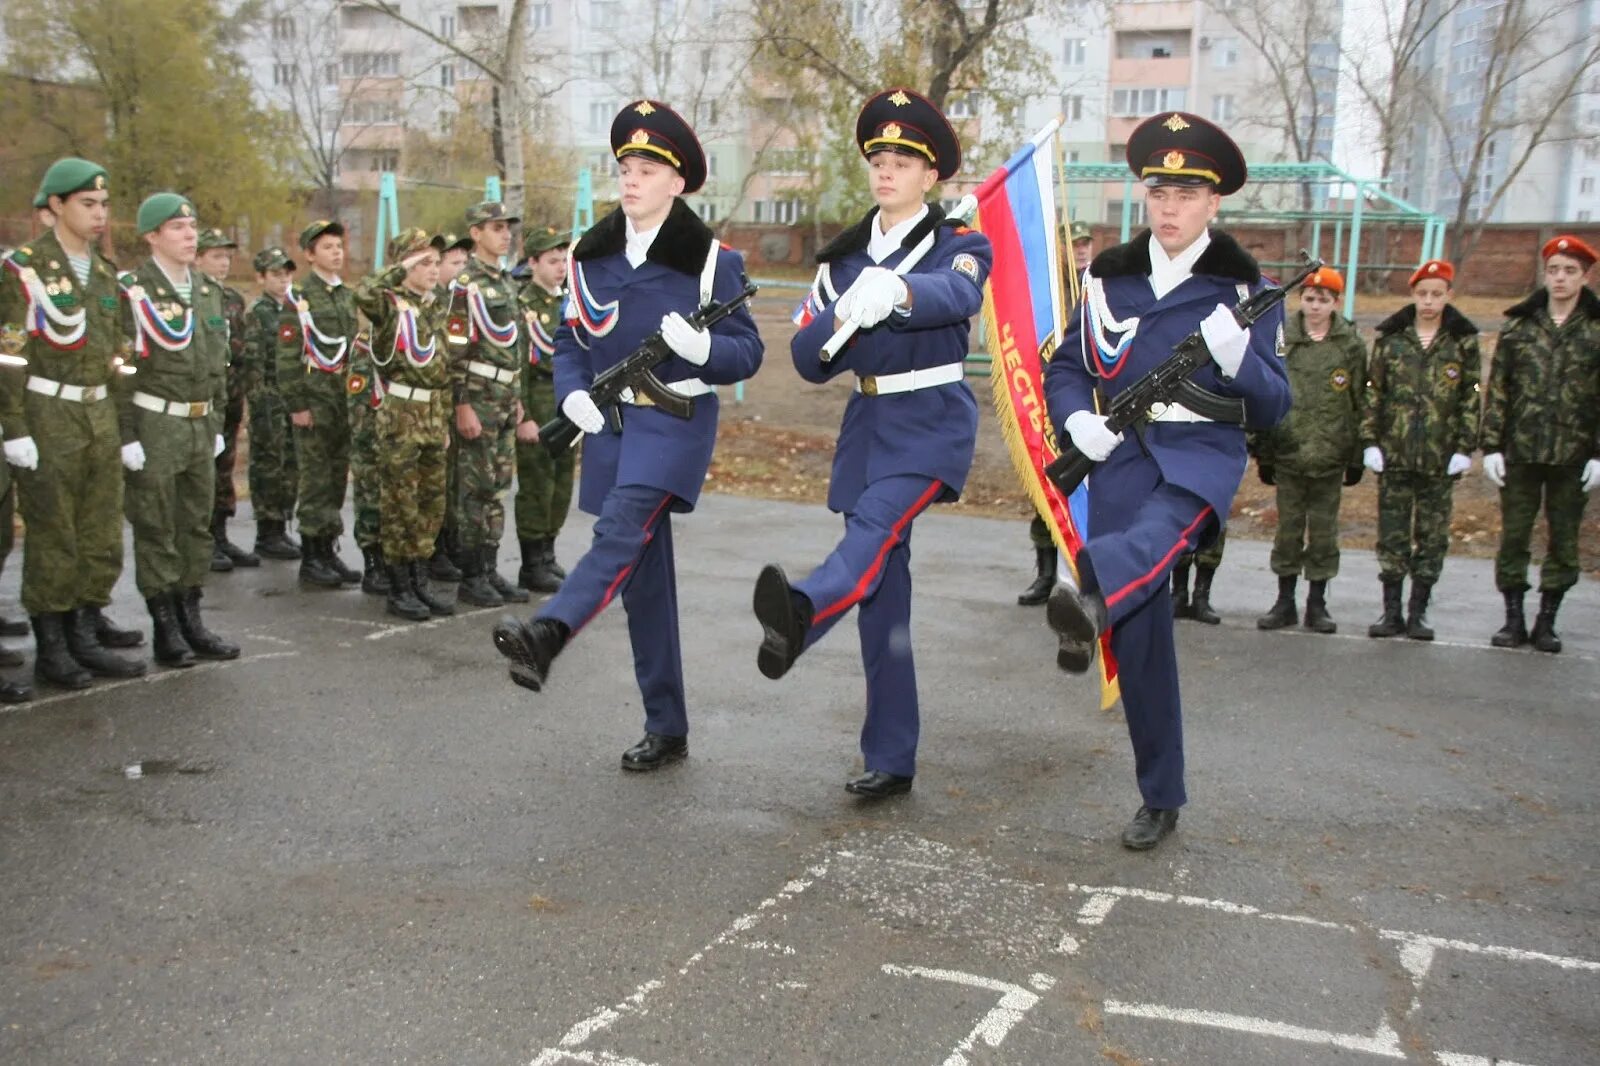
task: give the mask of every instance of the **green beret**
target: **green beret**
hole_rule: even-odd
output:
[[[513,225],[520,222],[520,217],[510,215],[505,203],[498,201],[483,201],[468,208],[465,215],[466,223],[469,227],[479,225],[496,220],[503,220]]]
[[[278,246],[273,246],[258,252],[253,259],[253,267],[257,273],[264,274],[273,269],[286,269],[292,272],[296,269],[296,263],[288,257],[283,248]]]
[[[317,239],[324,234],[331,234],[343,237],[346,231],[340,222],[323,219],[313,222],[303,229],[299,238],[299,243],[301,248],[308,251]]]
[[[201,231],[198,240],[197,251],[205,251],[218,248],[238,249],[238,244],[218,228],[208,228]]]
[[[387,245],[387,259],[395,265],[399,265],[404,259],[419,252],[433,248],[433,240],[427,232],[419,228],[408,228],[400,231]]]
[[[65,197],[80,191],[107,189],[108,173],[101,165],[76,157],[65,157],[53,163],[44,174],[33,202],[35,208],[47,208],[49,196]]]
[[[161,192],[147,197],[139,206],[136,217],[136,227],[138,234],[143,235],[154,231],[169,220],[176,218],[195,218],[195,210],[191,202],[180,194],[169,192]]]
[[[534,257],[552,249],[566,247],[572,243],[569,231],[551,226],[535,226],[527,229],[524,235],[523,250],[525,258]]]

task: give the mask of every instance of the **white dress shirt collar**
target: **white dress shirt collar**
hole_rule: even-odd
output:
[[[646,261],[647,254],[661,228],[659,223],[653,228],[642,231],[636,230],[632,218],[625,218],[625,256],[631,267],[636,268]]]
[[[929,212],[925,203],[916,214],[890,228],[886,232],[881,229],[881,213],[875,215],[871,225],[867,251],[874,263],[880,263],[900,248],[905,238],[925,217]]]
[[[1169,257],[1153,233],[1149,239],[1151,270],[1150,281],[1154,294],[1158,300],[1163,298],[1180,284],[1191,276],[1194,264],[1209,245],[1211,240],[1208,228],[1187,248],[1175,257]]]

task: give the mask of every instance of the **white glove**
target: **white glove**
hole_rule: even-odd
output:
[[[1585,493],[1593,491],[1600,483],[1600,460],[1591,459],[1586,462],[1580,477],[1582,488]]]
[[[1375,446],[1364,448],[1363,455],[1363,465],[1376,474],[1382,474],[1384,469],[1384,460],[1382,450]]]
[[[1506,463],[1502,452],[1485,454],[1483,461],[1483,472],[1486,478],[1496,487],[1503,488],[1505,484]]]
[[[862,328],[872,328],[890,316],[897,305],[903,304],[909,297],[907,286],[903,279],[892,271],[881,267],[867,267],[859,276],[836,305],[835,312],[840,319],[854,322]]]
[[[1201,332],[1213,360],[1227,378],[1235,378],[1241,366],[1248,346],[1249,335],[1246,330],[1238,324],[1231,309],[1220,303],[1201,323]]]
[[[696,366],[703,366],[708,362],[711,348],[711,337],[708,331],[692,326],[680,313],[674,312],[663,317],[659,326],[663,339],[678,356]]]
[[[142,471],[146,464],[146,454],[140,442],[134,441],[121,447],[121,461],[125,468],[132,472]]]
[[[1456,453],[1448,460],[1446,475],[1452,477],[1465,473],[1470,470],[1472,463],[1470,456],[1465,454]]]
[[[6,461],[10,465],[30,470],[36,470],[39,462],[39,453],[34,439],[30,436],[4,441],[4,450]]]
[[[222,434],[217,434],[214,439],[213,458],[221,455],[225,448],[225,441]]]
[[[584,432],[590,434],[599,434],[605,430],[605,418],[586,390],[578,390],[571,393],[562,401],[561,408],[564,415]]]
[[[1104,461],[1124,439],[1122,433],[1112,434],[1106,427],[1107,417],[1085,410],[1075,412],[1066,419],[1065,426],[1074,446],[1089,459],[1096,462]]]

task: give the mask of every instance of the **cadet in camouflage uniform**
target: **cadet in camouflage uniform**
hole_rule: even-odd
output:
[[[550,593],[557,591],[565,574],[556,561],[553,545],[570,508],[576,461],[575,450],[566,450],[554,457],[538,440],[538,427],[557,416],[553,373],[554,335],[560,321],[563,283],[566,273],[566,251],[571,241],[567,232],[548,226],[528,229],[522,247],[531,272],[519,295],[528,333],[528,361],[521,370],[522,421],[516,426],[517,478],[515,517],[522,558],[517,584],[531,592]]]
[[[376,412],[382,400],[373,366],[371,335],[364,327],[357,335],[350,361],[347,394],[349,405],[351,490],[353,513],[353,537],[364,558],[360,587],[363,592],[372,595],[387,595],[389,587],[380,534],[380,480]]]
[[[1369,386],[1361,432],[1364,466],[1379,475],[1377,555],[1383,591],[1383,614],[1369,629],[1369,637],[1404,635],[1420,641],[1434,638],[1425,616],[1433,585],[1438,579],[1449,544],[1453,481],[1470,468],[1478,430],[1481,359],[1476,326],[1450,304],[1454,269],[1448,262],[1429,260],[1410,279],[1414,302],[1382,322],[1369,364]],[[1413,586],[1405,616],[1401,614],[1402,584],[1409,572]]]
[[[231,543],[227,535],[227,522],[235,513],[237,500],[234,479],[238,433],[245,416],[246,391],[244,350],[247,344],[245,318],[246,303],[242,294],[226,283],[237,244],[217,228],[207,228],[200,233],[196,266],[220,287],[228,333],[227,401],[223,423],[224,448],[216,459],[216,497],[211,526],[214,545],[211,565],[212,571],[227,572],[236,567],[259,567],[260,557]]]
[[[446,464],[446,512],[429,564],[429,575],[438,581],[455,582],[460,581],[461,573],[452,560],[454,519],[457,502],[455,475],[457,457],[453,421]],[[472,251],[473,243],[470,236],[444,232],[435,236],[433,245],[441,254],[439,297],[444,307],[449,305],[451,283],[462,274]]]
[[[448,329],[451,342],[457,485],[456,537],[461,581],[458,597],[476,606],[498,606],[506,602],[528,602],[529,593],[505,581],[497,571],[498,546],[504,529],[504,501],[510,490],[515,466],[515,431],[520,418],[519,374],[528,342],[517,297],[517,283],[498,264],[511,248],[511,227],[521,220],[509,215],[503,202],[481,202],[468,210],[466,218],[475,251],[453,285]]]
[[[1536,649],[1554,654],[1562,649],[1554,623],[1563,595],[1579,580],[1579,533],[1588,494],[1600,484],[1600,298],[1583,283],[1598,254],[1576,236],[1557,236],[1543,246],[1545,286],[1508,311],[1495,353],[1485,406],[1481,439],[1486,476],[1501,489],[1502,533],[1496,564],[1496,584],[1506,600],[1506,623],[1491,639],[1496,647],[1516,647],[1530,640]],[[1540,574],[1541,604],[1530,639],[1523,612],[1532,529],[1543,497],[1549,543]]]
[[[372,366],[381,379],[375,390],[382,403],[373,413],[378,471],[382,555],[387,571],[387,612],[412,621],[453,614],[453,605],[433,594],[428,585],[427,564],[444,517],[445,468],[451,411],[450,372],[445,326],[448,307],[438,294],[439,254],[426,232],[414,228],[400,232],[389,245],[388,258],[394,265],[360,285],[356,302],[373,326]]]
[[[343,529],[341,512],[349,478],[350,436],[348,387],[350,355],[358,333],[358,316],[353,295],[338,276],[344,265],[344,227],[336,221],[318,220],[304,228],[299,243],[308,258],[309,273],[291,292],[279,322],[277,351],[278,388],[291,415],[299,476],[298,507],[302,538],[301,583],[334,588],[359,582],[362,575],[346,566],[336,553],[335,543]]]
[[[199,236],[193,204],[179,194],[164,192],[150,196],[138,207],[137,226],[152,255],[137,271],[124,274],[126,328],[136,339],[137,369],[117,392],[122,464],[127,469],[125,503],[133,535],[136,585],[146,601],[154,626],[155,661],[173,667],[193,666],[197,657],[222,660],[237,658],[241,649],[205,628],[200,608],[203,581],[210,570],[213,544],[210,524],[215,498],[215,458],[223,451],[229,338],[220,285],[193,267]]]
[[[120,314],[120,292],[113,265],[95,250],[106,229],[109,206],[107,171],[86,160],[67,158],[52,164],[42,179],[34,204],[51,210],[55,228],[6,257],[0,281],[0,418],[6,461],[14,470],[18,507],[29,532],[24,542],[21,599],[36,636],[35,679],[74,690],[89,686],[93,676],[130,677],[144,673],[145,662],[119,658],[105,648],[138,646],[143,635],[115,627],[102,614],[121,569],[123,483],[118,458],[119,434],[110,390],[130,349]]]
[[[1210,605],[1210,595],[1215,573],[1220,567],[1225,548],[1226,527],[1224,523],[1213,540],[1203,545],[1198,551],[1181,555],[1174,565],[1172,580],[1173,618],[1198,621],[1210,625],[1220,624],[1221,618]],[[1194,588],[1191,600],[1189,588],[1189,571],[1192,565],[1195,570]]]
[[[244,355],[250,447],[249,478],[252,508],[257,524],[256,554],[264,558],[292,561],[301,559],[300,545],[287,534],[287,523],[294,513],[298,484],[292,422],[277,385],[277,347],[280,320],[288,304],[286,298],[296,266],[280,246],[260,251],[252,260],[262,292],[250,308],[246,320],[247,342]]]
[[[1304,626],[1314,632],[1330,634],[1338,630],[1326,606],[1326,584],[1338,574],[1340,556],[1338,518],[1343,486],[1356,484],[1362,474],[1361,421],[1366,400],[1367,350],[1354,325],[1335,310],[1345,282],[1336,270],[1325,267],[1310,276],[1301,292],[1301,308],[1285,325],[1285,358],[1294,404],[1283,423],[1254,442],[1259,475],[1264,484],[1275,485],[1278,521],[1270,565],[1278,578],[1278,599],[1257,622],[1258,629],[1275,630],[1299,623],[1295,586],[1302,571],[1309,584]]]

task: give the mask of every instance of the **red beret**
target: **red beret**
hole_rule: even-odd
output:
[[[1408,283],[1409,287],[1414,287],[1421,280],[1435,279],[1444,280],[1447,284],[1452,283],[1455,275],[1454,267],[1447,261],[1434,259],[1423,263],[1413,274]]]
[[[1540,259],[1545,260],[1556,254],[1567,255],[1591,265],[1600,259],[1600,253],[1581,239],[1572,235],[1559,235],[1546,242],[1542,249]]]
[[[1327,290],[1336,295],[1342,294],[1344,290],[1344,281],[1340,273],[1334,268],[1323,266],[1309,276],[1304,283],[1305,288],[1319,288]]]

